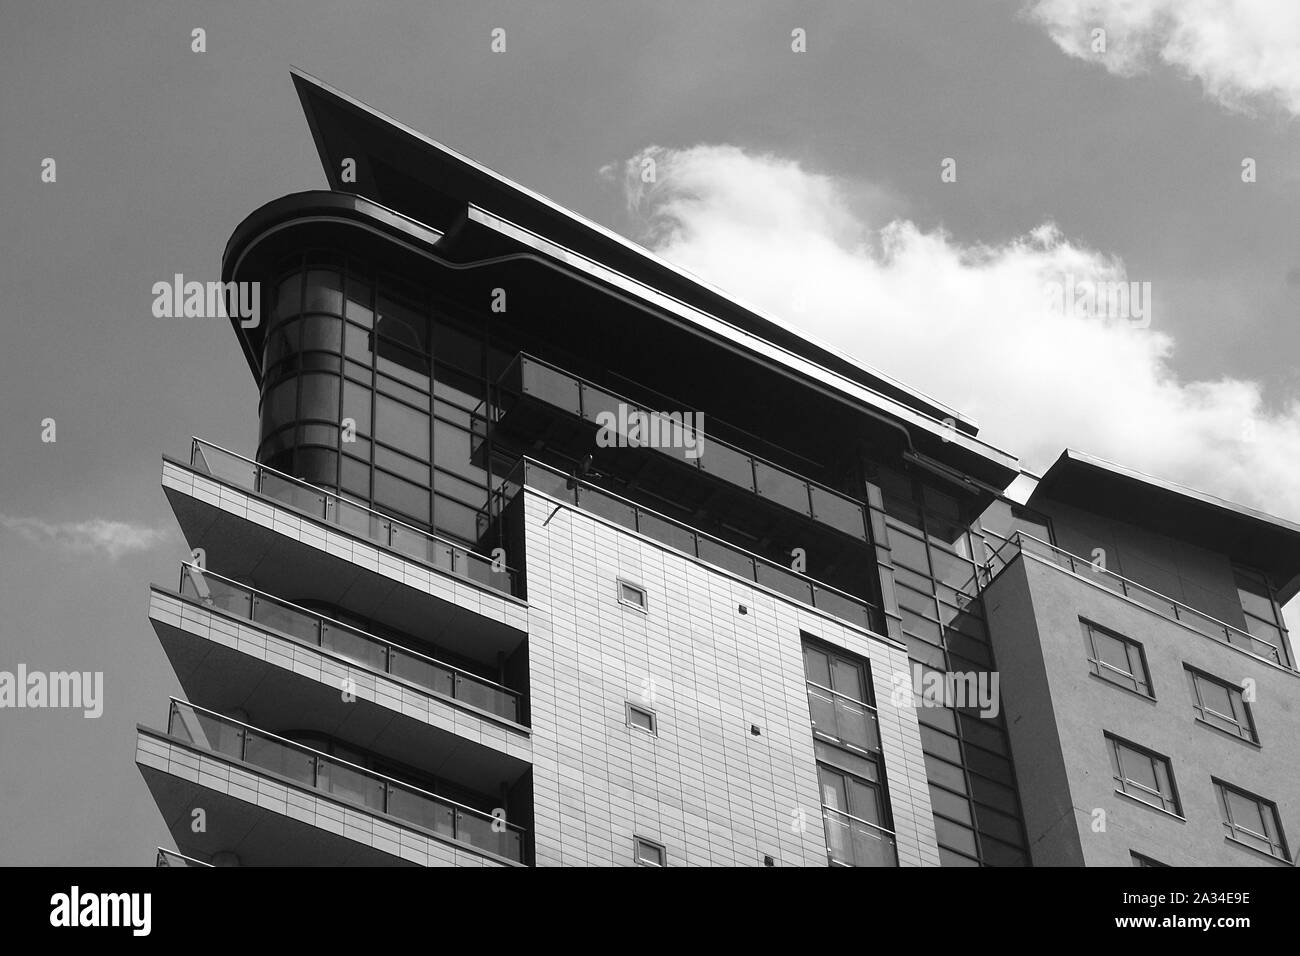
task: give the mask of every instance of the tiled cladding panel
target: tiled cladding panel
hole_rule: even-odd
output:
[[[196,606],[166,593],[155,590],[151,592],[150,618],[332,687],[342,687],[345,680],[351,680],[353,691],[357,697],[525,761],[531,760],[531,742],[525,732],[511,729],[429,694],[422,693],[387,677],[321,653],[317,650],[260,628]]]
[[[529,491],[526,504],[536,848],[537,865],[631,865],[634,834],[665,845],[668,865],[761,865],[768,854],[780,865],[828,865],[801,648],[801,630],[871,660],[900,866],[940,864],[914,709],[895,709],[890,702],[891,674],[908,672],[907,653],[800,605],[708,568],[661,546]],[[626,725],[627,700],[652,708],[657,714],[657,737]],[[618,601],[618,579],[646,588],[646,613]]]
[[[507,599],[492,592],[374,546],[360,539],[255,496],[227,486],[170,461],[163,461],[162,485],[331,555],[414,588],[525,632],[529,628],[527,608],[520,602]]]
[[[291,786],[194,751],[182,745],[143,731],[137,734],[136,762],[142,767],[149,767],[283,816],[309,824],[385,853],[422,866],[502,866],[507,865],[489,857],[445,843],[367,812],[344,806],[320,795]]]

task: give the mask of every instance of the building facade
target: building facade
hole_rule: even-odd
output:
[[[223,282],[258,283],[261,321],[231,320],[261,397],[258,442],[248,458],[196,438],[187,456],[163,458],[163,488],[192,550],[176,587],[153,587],[149,617],[185,691],[159,728],[140,727],[136,760],[177,844],[158,858],[171,865],[1007,865],[1290,861],[1284,833],[1297,827],[1294,778],[1281,754],[1300,689],[1278,608],[1300,585],[1300,528],[1067,453],[1037,482],[958,412],[836,352],[306,75],[293,74],[331,189],[275,199],[241,222],[224,251]]]

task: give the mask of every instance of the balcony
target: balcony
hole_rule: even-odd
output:
[[[514,597],[523,597],[523,577],[517,571],[455,543],[354,502],[337,494],[299,480],[200,439],[193,438],[189,465],[199,473],[210,476],[225,484],[254,494],[363,539],[404,558]]]
[[[241,607],[243,597],[209,572],[198,582],[193,574],[184,589],[206,584],[212,591],[213,605],[204,604],[201,597],[153,587],[150,596],[149,620],[189,702],[266,727],[291,727],[300,732],[318,734],[478,792],[491,794],[524,781],[533,763],[533,744],[528,728],[470,702],[486,703],[468,675],[432,658],[405,654],[397,645],[365,643],[360,631],[339,626],[331,619],[297,614],[306,610],[252,594],[256,619],[218,607],[218,601]],[[321,644],[313,643],[313,619],[321,621]],[[493,694],[514,691],[485,682]],[[507,697],[504,693],[497,703],[505,710]]]
[[[883,615],[875,605],[850,595],[775,563],[592,485],[525,457],[521,462],[523,483],[552,497],[652,539],[673,549],[859,627],[880,634],[884,633]],[[518,483],[513,474],[506,484]]]
[[[1022,531],[1016,531],[991,557],[985,566],[983,583],[986,587],[1000,571],[1022,554],[1075,575],[1095,585],[1106,589],[1167,619],[1217,641],[1234,647],[1252,656],[1288,669],[1294,668],[1284,646],[1276,645],[1214,618],[1091,562]]]
[[[592,436],[602,413],[619,420],[619,407],[663,420],[659,412],[644,409],[614,392],[599,387],[532,356],[521,352],[498,380],[501,406],[494,417],[497,426],[517,433],[530,442],[547,433],[548,443],[585,454],[592,444]],[[864,505],[834,490],[710,436],[698,432],[700,455],[690,458],[683,448],[647,444],[654,456],[703,475],[734,490],[738,490],[816,522],[823,527],[865,543],[870,539]],[[565,416],[569,427],[547,430],[558,411]]]
[[[241,620],[248,620],[339,659],[358,665],[375,674],[390,675],[425,692],[462,703],[517,724],[522,722],[521,695],[499,684],[375,636],[351,626],[218,575],[187,564],[182,567],[179,595]]]
[[[458,564],[439,568],[408,553],[419,549],[386,549],[346,525],[326,522],[323,511],[310,514],[248,488],[249,484],[266,485],[247,476],[266,473],[248,459],[214,454],[206,443],[195,443],[196,467],[164,457],[162,485],[189,547],[203,551],[201,564],[208,570],[271,594],[289,595],[301,606],[337,607],[388,632],[410,636],[417,646],[437,647],[452,660],[460,658],[495,669],[502,654],[508,661],[524,651],[529,623],[528,608],[523,600],[454,571]],[[448,552],[463,555],[469,567],[482,568],[481,557],[459,547]],[[236,463],[243,475],[229,475]],[[437,540],[421,533],[420,541]]]
[[[898,861],[895,834],[867,821],[838,810],[823,806],[822,810],[827,840],[828,862],[832,866],[875,867],[898,867]]]
[[[390,823],[388,840],[397,847],[408,845],[402,830],[433,837],[437,842],[459,847],[508,864],[522,864],[524,857],[524,829],[499,817],[467,806],[212,711],[173,699],[170,706],[166,741],[179,744],[202,755],[251,772],[256,781],[264,780],[325,798],[328,804],[340,805],[339,820],[377,818]],[[179,827],[173,824],[173,836],[190,841],[187,814],[181,813]],[[249,853],[260,852],[259,841],[245,842]],[[162,806],[168,795],[160,788],[154,791]],[[318,830],[314,839],[323,841],[326,835]],[[175,809],[176,796],[170,796],[171,809]],[[255,781],[258,793],[264,785]],[[150,789],[160,782],[154,777]],[[204,784],[200,769],[198,783]],[[360,859],[374,861],[373,855]],[[287,832],[280,839],[291,839]]]

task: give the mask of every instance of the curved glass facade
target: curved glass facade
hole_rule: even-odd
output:
[[[474,545],[487,526],[488,471],[474,462],[472,434],[485,432],[485,422],[476,414],[486,393],[485,334],[455,322],[437,309],[431,297],[394,277],[376,276],[361,262],[322,251],[286,260],[272,282],[273,298],[263,349],[259,462],[444,536]]]

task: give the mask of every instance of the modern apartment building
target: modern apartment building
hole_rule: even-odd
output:
[[[222,281],[260,283],[261,322],[230,320],[261,397],[258,443],[247,458],[196,438],[187,456],[163,458],[163,488],[193,553],[174,586],[153,586],[149,618],[184,690],[157,729],[139,728],[136,760],[177,844],[158,856],[165,865],[984,865],[1291,862],[1285,836],[1300,829],[1300,799],[1284,744],[1300,730],[1300,682],[1277,608],[1300,589],[1300,528],[1070,452],[1036,481],[961,414],[749,307],[612,234],[305,75],[293,74],[331,189],[286,195],[251,213],[226,244]]]

